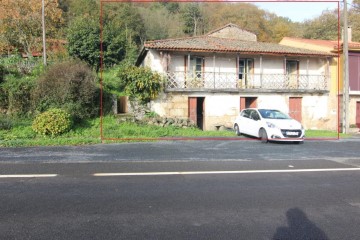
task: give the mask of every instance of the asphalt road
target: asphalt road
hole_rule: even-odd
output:
[[[0,148],[0,239],[359,239],[360,232],[360,141],[355,139],[327,141],[308,141],[301,145],[293,144],[263,144],[257,141],[170,141],[147,143],[135,143],[64,147]]]

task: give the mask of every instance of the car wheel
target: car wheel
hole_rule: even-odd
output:
[[[259,130],[259,136],[261,140],[262,143],[266,143],[268,142],[268,138],[265,128],[264,130],[263,128]]]
[[[238,124],[235,124],[234,126],[235,134],[238,136],[242,135],[241,134]]]

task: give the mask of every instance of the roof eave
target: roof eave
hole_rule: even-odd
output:
[[[137,66],[137,67],[141,65],[141,64],[145,58],[149,50],[145,47],[143,47],[136,61],[135,66]]]
[[[210,49],[192,48],[161,48],[149,47],[149,48],[157,50],[165,51],[192,52],[196,52],[217,53],[232,53],[253,54],[265,55],[282,56],[303,56],[324,57],[331,57],[338,56],[335,54],[327,53],[321,54],[323,53],[301,53],[281,52],[271,52],[251,51],[241,51],[234,49],[235,50],[229,49],[224,50],[218,49],[214,50]]]

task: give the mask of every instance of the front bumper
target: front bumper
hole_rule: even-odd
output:
[[[305,131],[300,129],[284,129],[272,128],[268,128],[267,130],[268,136],[268,140],[273,141],[287,141],[292,142],[299,141],[304,141],[305,133]]]

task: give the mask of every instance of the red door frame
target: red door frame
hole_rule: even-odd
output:
[[[188,113],[189,119],[193,121],[196,125],[197,123],[197,97],[189,97],[188,100]]]
[[[290,117],[300,122],[302,121],[302,97],[289,97],[289,113]]]
[[[246,108],[257,108],[257,97],[240,97],[240,111]]]

